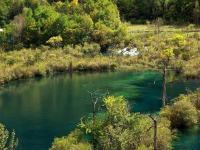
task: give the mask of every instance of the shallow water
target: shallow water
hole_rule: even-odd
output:
[[[103,94],[108,93],[112,95],[124,95],[129,101],[130,107],[133,111],[140,112],[154,112],[160,110],[161,104],[161,96],[162,82],[160,73],[152,72],[137,73],[125,72],[122,73],[116,72],[114,73],[104,73],[82,74],[75,74],[71,77],[68,75],[60,75],[52,77],[37,79],[32,79],[13,82],[7,85],[0,90],[0,122],[6,125],[10,129],[15,129],[19,140],[19,150],[45,150],[50,147],[54,137],[58,137],[66,135],[72,130],[83,116],[91,112],[92,108],[90,97],[88,92],[91,91],[97,90],[99,94]],[[174,82],[167,85],[168,89],[168,100],[175,97],[182,93],[186,93],[187,89],[194,90],[200,85],[200,80],[184,81],[179,80],[179,81]],[[185,149],[185,145],[181,144],[190,139],[192,144],[196,147],[200,146],[198,139],[200,131],[193,134],[189,131],[184,133],[180,134],[180,138],[175,141],[174,145],[176,149]],[[193,150],[193,147],[188,146],[185,150]],[[195,140],[191,140],[192,137]]]

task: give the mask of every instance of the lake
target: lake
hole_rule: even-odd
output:
[[[92,112],[92,105],[89,92],[98,91],[99,95],[102,95],[108,93],[111,95],[123,95],[129,102],[131,110],[138,112],[154,112],[159,111],[162,105],[161,97],[162,85],[162,75],[156,72],[141,72],[137,73],[129,72],[112,72],[108,73],[98,73],[76,74],[70,76],[66,74],[58,75],[52,77],[31,79],[12,82],[6,85],[0,89],[0,122],[4,124],[10,130],[15,129],[17,135],[19,139],[18,150],[46,150],[50,147],[54,137],[66,136],[70,131],[74,129],[82,117]],[[189,131],[180,132],[179,135],[180,138],[176,139],[173,144],[176,150],[181,149],[194,150],[193,144],[196,148],[200,147],[200,143],[198,139],[200,136],[200,128],[196,128]],[[185,93],[189,90],[195,90],[200,84],[200,80],[190,80],[186,81],[178,80],[174,82],[168,83],[167,87],[168,99],[172,99],[182,93]]]

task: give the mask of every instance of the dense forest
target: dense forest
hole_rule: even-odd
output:
[[[176,80],[173,78],[169,80],[169,70],[186,79],[198,79],[200,76],[200,35],[199,31],[200,11],[200,0],[78,0],[0,0],[0,86],[15,80],[52,75],[62,72],[68,72],[71,76],[73,72],[80,72],[93,71],[97,72],[114,71],[141,71],[152,70],[162,74],[162,96],[160,99],[162,106],[159,111],[154,114],[146,114],[131,112],[129,108],[129,104],[123,96],[104,96],[99,100],[102,105],[104,112],[95,110],[98,101],[93,101],[93,113],[81,120],[76,129],[66,136],[61,138],[55,138],[50,149],[53,150],[113,150],[165,150],[172,149],[172,142],[176,135],[176,130],[189,128],[200,123],[199,112],[200,108],[199,101],[199,89],[194,92],[189,92],[174,99],[169,103],[167,100],[167,83]],[[8,131],[4,125],[0,124],[0,150],[15,150],[18,144],[17,133]],[[123,54],[124,47],[128,51],[135,48],[138,53],[133,56]]]
[[[141,0],[119,0],[115,1],[109,0],[94,1],[90,0],[84,1],[75,1],[71,2],[67,0],[63,1],[59,0],[55,1],[37,0],[6,0],[0,2],[0,27],[5,30],[0,36],[0,41],[5,47],[7,49],[38,46],[44,44],[55,44],[54,41],[59,42],[56,44],[61,46],[69,44],[82,44],[85,42],[95,42],[100,44],[102,50],[108,48],[109,45],[113,45],[122,40],[126,33],[125,26],[121,23],[120,18],[129,22],[136,23],[145,23],[148,21],[153,21],[160,17],[167,23],[199,23],[199,19],[200,9],[198,0]],[[120,12],[119,15],[118,8]]]
[[[145,23],[146,21],[150,21],[154,20],[159,17],[164,19],[166,23],[194,23],[198,24],[199,23],[200,7],[200,1],[198,0],[117,0],[117,2],[116,2],[119,7],[120,12],[122,18],[133,23]]]
[[[108,44],[115,43],[121,40],[120,37],[122,38],[126,32],[120,20],[119,13],[117,7],[113,2],[109,0],[93,1],[91,0],[78,3],[78,1],[67,2],[60,1],[52,2],[54,1],[32,0],[18,0],[14,1],[11,0],[1,1],[0,12],[1,17],[0,26],[6,30],[2,36],[1,34],[1,43],[4,42],[17,48],[27,47],[34,46],[38,46],[44,44],[53,44],[61,46],[69,44],[82,44],[85,42],[95,42],[100,44],[102,49],[107,48]],[[9,49],[14,47],[5,46]]]

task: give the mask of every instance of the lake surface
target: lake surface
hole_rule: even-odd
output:
[[[122,95],[126,97],[130,104],[130,108],[134,111],[139,112],[152,112],[159,111],[162,104],[160,97],[161,97],[162,83],[162,78],[161,74],[154,72],[135,73],[127,72],[120,73],[120,72],[113,73],[102,73],[80,74],[75,74],[72,76],[62,74],[53,77],[32,79],[13,82],[0,89],[0,122],[6,125],[10,130],[15,129],[17,135],[19,139],[19,143],[18,150],[46,150],[50,147],[54,137],[66,136],[70,131],[74,129],[80,118],[89,113],[92,112],[92,107],[89,92],[97,90],[99,94],[103,94],[108,93],[112,95]],[[178,139],[174,143],[175,150],[194,150],[193,144],[197,149],[200,145],[198,138],[200,137],[200,129],[197,128],[190,131],[186,131],[180,134]],[[167,84],[168,92],[168,100],[175,97],[182,93],[186,93],[187,89],[194,90],[200,85],[200,80],[182,81],[181,80]]]

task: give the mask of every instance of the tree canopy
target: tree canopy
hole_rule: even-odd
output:
[[[119,14],[116,4],[109,0],[95,0],[97,1],[90,0],[82,1],[78,2],[77,0],[69,1],[68,0],[64,1],[50,1],[30,0],[26,1],[24,0],[16,1],[8,0],[1,5],[0,6],[0,12],[1,16],[0,27],[5,29],[5,34],[1,34],[0,36],[3,36],[1,42],[20,46],[29,47],[32,45],[40,45],[44,44],[51,38],[57,36],[61,36],[64,44],[82,44],[85,42],[95,42],[100,44],[103,48],[108,46],[109,44],[114,43],[116,38],[113,37],[118,36],[120,39],[118,32],[122,32],[122,25]],[[104,35],[107,38],[103,39]]]
[[[128,21],[129,21],[137,23],[145,23],[145,21],[150,20],[154,20],[159,17],[163,18],[166,21],[171,23],[175,22],[179,22],[183,23],[188,22],[199,23],[200,12],[200,8],[199,5],[200,1],[198,0],[117,0],[116,2],[119,8],[121,15],[121,17]]]

